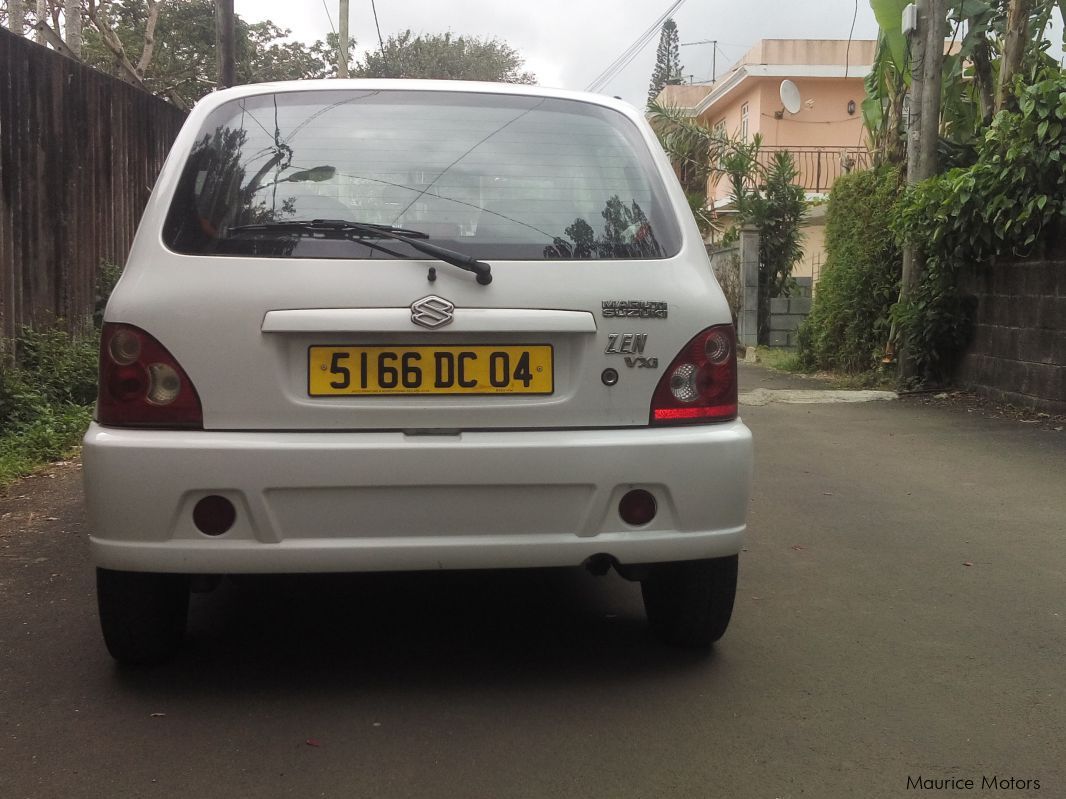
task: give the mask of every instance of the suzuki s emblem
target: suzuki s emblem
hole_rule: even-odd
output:
[[[411,319],[413,323],[426,328],[435,329],[449,324],[453,321],[455,306],[447,300],[434,294],[415,301],[411,306]]]

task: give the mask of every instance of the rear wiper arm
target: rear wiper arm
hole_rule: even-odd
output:
[[[428,238],[427,234],[419,231],[375,223],[353,223],[345,220],[324,219],[296,220],[239,225],[227,229],[232,232],[253,232],[257,231],[326,233],[337,232],[343,233],[358,228],[364,229],[367,236],[376,236],[394,232],[414,238]]]
[[[425,241],[429,236],[421,231],[371,223],[363,223],[332,219],[316,219],[308,221],[277,222],[243,225],[230,228],[230,232],[274,231],[312,234],[318,232],[326,234],[342,235],[353,238],[387,238],[405,242],[415,250],[476,274],[477,283],[487,286],[492,280],[490,265],[467,255]]]

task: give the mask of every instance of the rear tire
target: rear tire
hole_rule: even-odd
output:
[[[102,632],[108,651],[119,663],[138,666],[155,664],[170,659],[179,649],[185,634],[189,600],[189,579],[188,575],[114,571],[97,568],[97,596]]]
[[[722,637],[728,627],[735,599],[738,568],[738,555],[721,558],[659,564],[652,566],[650,574],[641,581],[643,599],[649,623],[655,635],[668,644],[688,648],[706,648]]]

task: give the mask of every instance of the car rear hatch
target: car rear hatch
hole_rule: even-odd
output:
[[[150,332],[186,370],[202,401],[204,428],[225,430],[439,429],[600,427],[648,424],[651,394],[670,361],[693,335],[710,323],[721,301],[691,267],[668,270],[679,278],[669,291],[649,292],[646,263],[611,264],[609,287],[595,277],[604,264],[565,262],[497,265],[492,286],[480,287],[465,273],[425,281],[429,263],[327,261],[301,264],[304,279],[294,282],[285,262],[234,264],[248,280],[221,281],[201,264],[184,264],[185,282],[157,279],[166,272],[152,269],[140,283],[136,306],[113,305],[113,316]],[[452,320],[432,330],[412,321],[423,304]],[[217,292],[205,297],[197,287],[201,279],[217,283]],[[379,276],[382,269],[405,276],[399,289],[395,273],[386,286]],[[522,301],[532,295],[540,300],[535,306]]]
[[[675,186],[666,187],[662,153],[653,154],[647,129],[617,110],[586,102],[524,94],[348,89],[262,93],[197,109],[177,145],[187,148],[150,209],[106,318],[142,328],[170,352],[193,383],[202,404],[205,430],[402,430],[412,432],[647,425],[652,397],[667,365],[700,330],[730,319],[695,230]],[[492,268],[492,282],[481,286],[472,274],[419,252],[387,232],[378,236],[280,229],[291,221],[317,218],[401,226],[409,234],[479,259]],[[153,222],[163,228],[162,241],[143,232]]]

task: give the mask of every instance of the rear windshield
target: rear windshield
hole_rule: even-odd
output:
[[[424,257],[401,242],[372,239],[389,250],[334,235],[298,234],[292,230],[236,229],[242,226],[323,219],[396,226],[426,234],[430,242],[483,259],[606,259],[669,258],[680,249],[680,234],[656,167],[638,129],[622,113],[573,100],[458,92],[317,90],[260,95],[223,104],[207,118],[186,164],[166,220],[164,242],[174,251],[191,254],[330,258]]]

